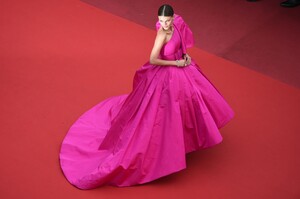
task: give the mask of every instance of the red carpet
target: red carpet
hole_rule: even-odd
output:
[[[0,196],[5,199],[20,198],[58,198],[138,198],[164,198],[255,199],[296,199],[300,197],[299,185],[300,181],[299,139],[300,93],[298,89],[205,52],[197,48],[191,49],[191,55],[232,106],[236,113],[235,119],[221,130],[224,139],[223,143],[213,148],[192,153],[187,156],[187,169],[183,171],[141,186],[118,188],[107,186],[87,191],[78,190],[67,182],[59,167],[58,155],[61,142],[71,124],[86,110],[107,97],[130,92],[134,73],[149,57],[155,35],[154,31],[103,11],[79,1],[66,0],[42,1],[35,0],[25,1],[12,0],[0,2],[1,21],[0,46],[1,137]]]

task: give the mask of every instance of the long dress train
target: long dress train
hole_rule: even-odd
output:
[[[60,157],[61,168],[69,182],[80,189],[90,189],[105,185],[111,185],[120,187],[146,183],[186,168],[185,154],[193,151],[210,147],[220,143],[222,139],[219,129],[231,120],[235,114],[219,91],[214,86],[203,73],[198,65],[193,60],[189,66],[181,68],[174,66],[158,66],[152,65],[148,62],[135,72],[132,93],[108,98],[93,107],[82,115],[70,128],[61,146]],[[161,49],[160,58],[170,60],[180,59],[186,52],[186,48],[191,47],[194,42],[192,32],[180,16],[175,14],[173,25],[175,29],[171,38]],[[160,24],[157,23],[157,30]]]

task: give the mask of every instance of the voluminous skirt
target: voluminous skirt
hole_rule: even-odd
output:
[[[220,143],[222,139],[219,129],[232,119],[234,115],[233,111],[219,92],[207,78],[193,61],[189,66],[182,68],[171,66],[155,66],[147,63],[137,70],[133,82],[133,91],[129,94],[111,97],[99,103],[83,114],[70,128],[62,144],[60,155],[60,161],[62,169],[69,182],[81,189],[90,189],[105,185],[110,185],[122,187],[145,183],[186,168],[185,154],[193,151],[210,147]]]

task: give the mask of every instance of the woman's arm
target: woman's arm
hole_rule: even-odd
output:
[[[157,65],[168,65],[183,66],[185,65],[185,61],[184,59],[178,60],[178,62],[175,60],[167,60],[159,59],[158,57],[161,49],[165,41],[166,37],[166,33],[160,28],[157,32],[157,33],[153,48],[151,52],[150,59],[150,64]]]

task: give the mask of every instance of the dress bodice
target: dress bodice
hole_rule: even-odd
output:
[[[167,43],[165,43],[161,49],[160,53],[160,57],[161,59],[170,60],[176,60],[182,58],[183,52],[181,48],[181,43],[180,36],[177,29],[174,26],[174,31],[170,39]]]

